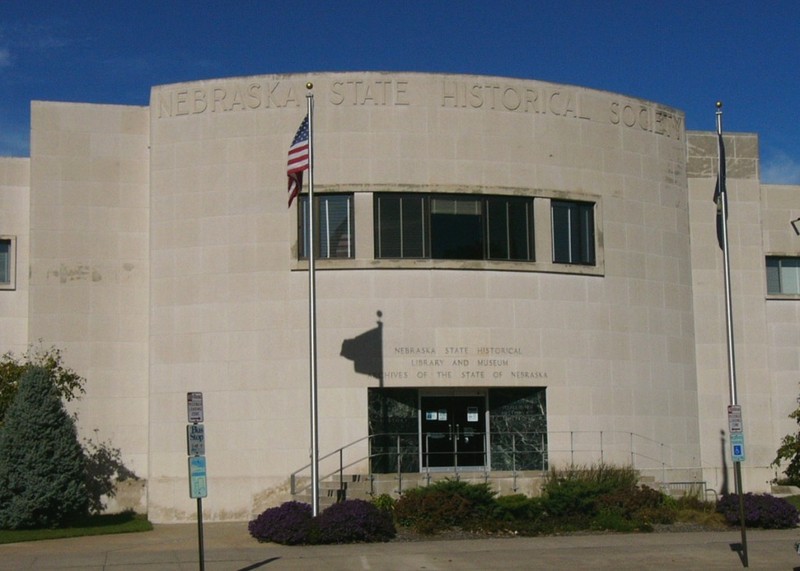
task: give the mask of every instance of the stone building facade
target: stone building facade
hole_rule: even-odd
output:
[[[314,103],[316,272],[320,453],[341,452],[349,473],[532,472],[569,463],[630,463],[659,482],[702,481],[715,491],[727,486],[731,467],[727,417],[728,381],[722,256],[717,243],[713,197],[717,176],[717,138],[715,132],[686,132],[684,112],[662,104],[580,87],[509,78],[405,73],[325,73],[219,79],[153,87],[148,107],[45,102],[32,102],[30,158],[0,158],[0,242],[5,282],[0,289],[0,350],[20,352],[38,340],[64,349],[67,364],[87,378],[86,396],[75,405],[83,435],[119,447],[126,465],[143,479],[123,499],[158,522],[190,521],[195,515],[187,484],[186,393],[203,392],[208,473],[207,518],[239,521],[291,497],[290,476],[309,461],[307,196],[287,208],[285,153],[306,111],[306,82],[313,82]],[[744,480],[747,491],[766,491],[779,439],[794,427],[787,415],[796,407],[800,336],[799,237],[791,223],[800,217],[800,186],[760,185],[757,134],[725,134],[735,349],[746,449]],[[335,470],[340,455],[323,460],[321,474]]]

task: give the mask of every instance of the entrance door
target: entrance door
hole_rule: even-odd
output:
[[[422,396],[421,400],[422,468],[462,468],[477,467],[482,468],[486,465],[485,396]]]

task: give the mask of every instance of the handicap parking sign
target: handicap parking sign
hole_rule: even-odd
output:
[[[731,439],[731,444],[732,458],[734,462],[743,462],[745,458],[745,454],[744,435],[741,433],[733,433],[730,435]]]

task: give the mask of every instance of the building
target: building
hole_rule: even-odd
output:
[[[658,103],[574,86],[507,78],[407,73],[325,73],[221,79],[153,87],[149,107],[32,102],[30,158],[0,158],[0,349],[20,352],[36,340],[63,348],[68,365],[88,378],[86,396],[76,405],[82,434],[120,449],[126,466],[143,478],[117,498],[162,522],[193,520],[195,507],[187,481],[187,392],[203,392],[208,478],[207,519],[243,520],[290,497],[291,475],[309,462],[308,269],[305,196],[287,209],[286,152],[306,111],[306,82],[313,81],[317,233],[320,251],[316,266],[320,452],[341,452],[348,473],[395,472],[418,475],[459,470],[513,474],[571,463],[630,463],[659,482],[702,481],[717,491],[729,486],[728,382],[723,260],[716,238],[714,193],[718,160],[716,132],[686,132],[683,112]],[[736,367],[746,446],[744,482],[747,491],[766,491],[775,472],[770,465],[782,436],[793,429],[800,367],[800,237],[790,222],[800,218],[800,186],[760,185],[757,134],[725,134]],[[320,467],[322,476],[337,468],[337,453]]]

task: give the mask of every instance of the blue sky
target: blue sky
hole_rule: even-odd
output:
[[[216,0],[0,0],[0,156],[28,156],[31,100],[47,100],[148,105],[150,86],[209,78],[312,71],[406,71],[467,73],[541,80],[585,86],[656,101],[685,111],[689,130],[715,129],[715,100],[723,100],[725,132],[757,132],[761,138],[761,181],[800,184],[800,129],[797,114],[800,92],[800,3],[796,0],[733,1],[675,0],[530,0],[526,1],[312,0]]]

